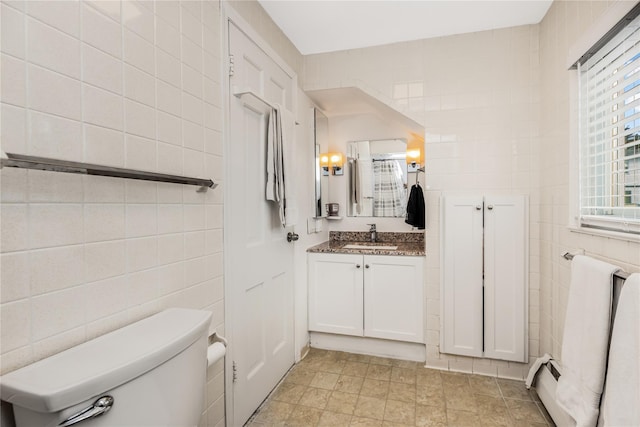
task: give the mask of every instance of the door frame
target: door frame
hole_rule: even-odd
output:
[[[229,83],[229,57],[230,53],[229,38],[230,21],[250,39],[292,79],[292,107],[293,113],[297,111],[298,76],[294,71],[258,33],[231,5],[227,0],[221,0],[220,5],[221,35],[220,39],[222,56],[221,61],[221,80],[223,104],[223,155],[225,168],[224,181],[228,183],[230,179],[229,155],[230,147],[230,103],[231,89]],[[224,305],[225,335],[230,343],[234,343],[233,317],[230,308],[233,307],[234,295],[229,280],[230,263],[228,258],[230,242],[226,237],[228,234],[227,221],[223,221],[223,237]],[[234,425],[233,366],[233,344],[227,348],[224,371],[225,385],[225,419],[226,425]],[[232,213],[230,204],[228,201],[229,195],[226,184],[224,185],[223,214],[225,218],[229,218]],[[296,339],[295,306],[292,320],[293,324],[294,360],[297,346]],[[293,300],[295,304],[295,283],[293,283]]]

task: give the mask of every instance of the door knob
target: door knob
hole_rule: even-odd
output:
[[[289,232],[287,235],[287,241],[289,242],[296,241],[299,239],[299,235],[298,234],[293,232]]]

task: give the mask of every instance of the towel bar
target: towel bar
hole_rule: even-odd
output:
[[[130,169],[105,166],[93,164],[48,158],[18,154],[4,153],[0,161],[0,168],[5,167],[10,167],[60,172],[133,179],[201,186],[198,192],[206,191],[209,188],[215,188],[218,186],[212,180],[174,175]]]
[[[613,274],[613,276],[622,280],[627,280],[630,275],[630,273],[625,272],[621,270]],[[573,260],[574,256],[575,255],[569,252],[565,252],[562,256],[564,259],[569,260]]]

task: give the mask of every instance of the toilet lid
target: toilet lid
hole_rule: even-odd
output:
[[[202,337],[206,337],[212,313],[208,311],[175,308],[167,310],[142,320],[0,377],[0,394],[4,401],[39,412],[56,412],[123,384],[158,366],[181,352]],[[203,362],[207,355],[203,352]]]

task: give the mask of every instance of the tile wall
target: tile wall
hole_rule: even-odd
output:
[[[530,205],[530,332],[529,353],[533,358],[539,354],[539,194],[538,189],[540,148],[538,131],[539,123],[538,25],[511,28],[402,43],[305,57],[305,89],[321,89],[346,86],[357,86],[425,125],[426,130],[427,186],[426,196],[427,208],[427,365],[439,368],[513,378],[523,378],[527,371],[527,364],[460,357],[440,353],[440,279],[439,198],[444,193],[512,193],[529,195]]]
[[[0,373],[5,373],[115,329],[168,307],[202,308],[213,312],[212,327],[224,334],[223,275],[223,180],[221,42],[220,4],[216,1],[1,1],[1,63],[2,71],[1,122],[3,151],[209,178],[221,184],[217,189],[198,194],[195,187],[59,173],[2,169],[1,278],[1,348]],[[202,422],[212,426],[224,424],[223,365],[219,363],[210,369],[207,390],[207,410]]]
[[[591,30],[618,1],[555,1],[540,25],[541,112],[540,131],[541,152],[545,153],[540,162],[540,282],[541,286],[540,293],[540,351],[560,356],[570,277],[570,263],[560,257],[566,251],[585,250],[586,254],[618,265],[628,271],[640,271],[640,243],[571,232],[566,228],[570,214],[569,205],[572,195],[569,189],[571,160],[569,154],[569,146],[572,136],[570,115],[572,82],[571,75],[576,71],[567,71],[569,50],[578,39]]]

